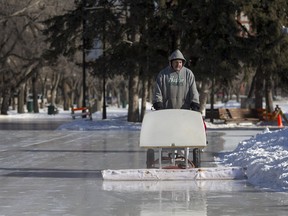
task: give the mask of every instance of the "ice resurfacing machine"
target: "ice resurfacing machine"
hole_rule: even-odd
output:
[[[208,167],[200,167],[201,163],[200,151],[207,145],[205,128],[201,114],[198,112],[187,110],[167,109],[146,113],[142,123],[140,138],[140,148],[147,148],[147,153],[146,168],[140,169],[102,170],[102,175],[104,180],[194,180],[205,179],[209,180],[216,179],[240,179],[245,178],[245,173],[242,167],[226,167],[222,166]],[[191,150],[193,154],[192,160],[189,159],[189,154]],[[158,158],[154,157],[158,152]]]

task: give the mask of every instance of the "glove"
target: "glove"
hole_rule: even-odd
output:
[[[163,103],[161,102],[155,102],[157,103],[153,103],[153,108],[154,106],[155,110],[159,110],[163,109]]]
[[[198,111],[199,113],[200,109],[200,104],[193,102],[191,102],[190,106],[191,110],[196,111]]]

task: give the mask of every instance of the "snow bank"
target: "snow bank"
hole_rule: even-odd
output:
[[[257,135],[254,137],[243,141],[239,143],[236,149],[232,152],[225,154],[223,159],[223,163],[230,166],[238,166],[247,168],[247,173],[248,181],[252,184],[260,187],[265,188],[271,189],[279,191],[284,191],[288,190],[288,128],[271,132],[268,128],[262,133]]]

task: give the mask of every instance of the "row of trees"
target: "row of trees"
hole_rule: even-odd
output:
[[[16,5],[10,0],[5,4],[9,7],[15,6],[12,11],[5,10],[6,15],[1,18],[1,24],[5,30],[6,39],[1,35],[1,88],[2,103],[1,114],[7,113],[10,98],[14,92],[21,96],[21,86],[41,80],[45,82],[45,76],[50,79],[52,98],[51,103],[56,103],[57,95],[61,92],[61,100],[66,110],[75,102],[81,107],[81,101],[94,98],[98,101],[103,100],[103,90],[110,86],[109,90],[114,92],[123,101],[127,100],[129,105],[128,116],[128,121],[141,121],[145,110],[145,101],[151,100],[151,91],[155,75],[166,65],[169,54],[177,48],[181,50],[189,60],[188,65],[195,74],[199,85],[202,111],[210,94],[214,99],[214,94],[211,90],[226,92],[226,95],[239,94],[240,88],[243,88],[243,83],[250,87],[248,97],[255,97],[256,108],[262,107],[264,97],[269,110],[273,110],[273,87],[285,86],[288,75],[288,37],[283,32],[283,26],[287,26],[288,3],[284,0],[267,1],[263,0],[207,0],[203,1],[191,0],[92,0],[59,1],[55,0],[22,1]],[[19,39],[19,26],[26,29],[29,23],[40,26],[35,30],[26,31],[31,35],[20,34],[23,39]],[[83,72],[83,61],[87,76],[86,98],[82,98],[83,94],[82,82]],[[242,12],[248,16],[252,31],[237,19]],[[11,80],[16,79],[15,73],[20,70],[23,78],[12,84]],[[142,98],[141,113],[139,116],[138,97]],[[15,58],[17,52],[17,67],[10,60]],[[12,25],[7,22],[15,25],[13,33],[8,31]],[[29,50],[29,54],[34,56],[28,58],[24,50]],[[22,40],[29,41],[24,49]],[[24,14],[28,17],[25,23],[22,18]],[[4,53],[11,53],[8,57],[4,57]],[[7,39],[12,39],[9,43],[5,46]],[[34,15],[31,8],[36,9]],[[13,47],[13,41],[18,45]],[[22,54],[21,62],[18,56]],[[27,58],[31,64],[26,64]],[[38,9],[34,8],[37,2]],[[10,43],[10,52],[7,47]],[[10,36],[17,37],[13,40]]]
[[[45,41],[45,37],[42,32],[46,27],[43,23],[44,20],[62,13],[64,8],[72,8],[73,0],[68,1],[48,0],[50,1],[38,0],[25,0],[21,1],[13,0],[1,0],[0,17],[1,34],[0,37],[0,92],[1,114],[7,114],[10,104],[17,100],[17,108],[19,113],[23,113],[28,93],[33,93],[34,99],[34,111],[39,112],[37,101],[38,97],[38,93],[46,94],[46,83],[49,81],[53,93],[60,81],[61,76],[65,76],[64,68],[68,71],[68,65],[74,64],[65,58],[59,57],[54,64],[49,64],[42,56],[45,49],[49,49],[49,45]],[[36,86],[41,86],[41,91],[37,92]],[[69,74],[73,71],[69,70]]]

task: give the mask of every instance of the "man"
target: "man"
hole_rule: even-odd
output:
[[[169,64],[165,69],[161,70],[157,77],[154,91],[153,100],[153,106],[156,110],[167,109],[190,109],[194,111],[200,111],[199,98],[199,94],[197,90],[196,83],[194,75],[191,70],[184,66],[186,61],[182,53],[178,49],[170,55],[169,60]],[[195,167],[200,167],[200,152],[198,148],[193,149],[193,162]],[[178,153],[184,155],[183,150]]]
[[[194,75],[191,70],[184,66],[186,60],[183,55],[178,49],[171,54],[169,58],[169,66],[160,71],[157,77],[154,91],[153,102],[153,106],[156,110],[165,109],[191,109],[195,111],[199,111],[199,94],[197,90],[196,83]]]

